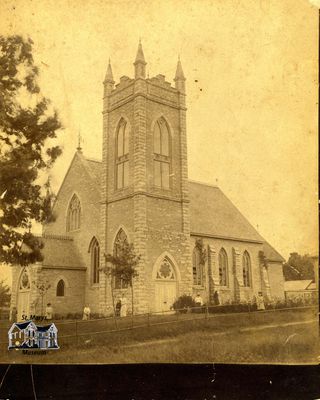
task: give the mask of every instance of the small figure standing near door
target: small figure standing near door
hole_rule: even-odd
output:
[[[198,307],[202,307],[204,303],[203,304],[203,300],[201,296],[200,297],[200,293],[197,293],[196,297],[195,298],[195,306]]]
[[[257,310],[265,310],[264,298],[263,297],[262,292],[259,292],[256,300],[257,306]]]
[[[15,307],[13,307],[11,311],[10,320],[12,322],[17,322],[17,308]]]
[[[85,305],[83,312],[83,320],[88,320],[90,319],[90,315],[91,311],[88,305]]]
[[[115,311],[116,317],[119,317],[120,316],[121,304],[121,299],[119,298],[117,302],[115,307]]]
[[[123,292],[121,299],[121,302],[120,317],[124,317],[127,316],[127,300]]]
[[[51,303],[48,303],[45,310],[45,314],[46,320],[51,320],[53,317],[53,309],[51,305]]]

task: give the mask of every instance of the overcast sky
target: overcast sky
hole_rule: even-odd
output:
[[[179,53],[187,80],[187,115],[189,178],[195,180],[218,185],[265,238],[286,258],[292,251],[316,253],[317,245],[317,42],[318,9],[306,0],[248,0],[244,1],[230,0],[160,0],[100,1],[80,0],[12,1],[2,0],[0,6],[0,34],[28,34],[34,42],[34,55],[41,72],[40,85],[44,94],[51,99],[58,111],[65,128],[58,139],[64,148],[64,154],[58,160],[52,174],[53,188],[58,189],[76,148],[79,127],[83,138],[83,151],[86,156],[100,159],[102,138],[102,82],[110,56],[116,82],[123,74],[133,78],[133,64],[139,40],[141,36],[149,76],[164,74],[172,83]]]

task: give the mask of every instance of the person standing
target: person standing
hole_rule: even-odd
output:
[[[119,317],[120,316],[121,304],[121,299],[119,298],[117,302],[115,307],[115,311],[116,317]]]
[[[220,305],[219,294],[217,291],[215,291],[213,297],[214,305]]]
[[[51,303],[48,303],[45,310],[45,316],[46,320],[51,320],[53,317],[53,309],[51,305]]]
[[[198,307],[202,307],[203,305],[203,300],[201,296],[200,297],[200,293],[197,293],[196,297],[195,298],[195,306]]]
[[[123,292],[121,299],[120,318],[121,317],[126,317],[127,315],[127,300]]]
[[[15,307],[13,307],[11,311],[10,320],[10,321],[14,323],[15,322],[17,322],[17,308]]]
[[[90,315],[91,311],[89,306],[87,305],[85,305],[83,312],[83,320],[88,320],[90,319]]]
[[[257,306],[257,310],[265,310],[264,298],[263,297],[262,292],[259,292],[256,300]]]

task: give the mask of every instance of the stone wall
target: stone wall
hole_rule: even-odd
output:
[[[249,242],[203,237],[203,243],[208,255],[207,260],[204,266],[205,277],[204,284],[200,286],[193,286],[193,291],[194,295],[199,292],[202,296],[204,301],[212,303],[214,291],[218,291],[219,295],[220,303],[225,303],[247,301],[252,301],[253,297],[261,290],[261,276],[259,256],[259,252],[262,248],[262,244]],[[219,251],[223,248],[227,255],[228,264],[227,273],[227,286],[220,286],[219,277]],[[250,287],[243,287],[242,256],[246,250],[250,256],[251,266]],[[192,252],[195,245],[195,240],[200,236],[191,236],[190,245]]]

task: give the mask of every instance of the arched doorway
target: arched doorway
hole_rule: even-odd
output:
[[[24,269],[20,277],[18,288],[17,310],[17,320],[20,321],[22,320],[22,315],[23,315],[27,316],[25,318],[29,319],[30,317],[30,280],[29,275],[26,269]]]
[[[165,256],[160,259],[160,262],[156,263],[155,280],[155,311],[159,312],[164,311],[169,311],[175,300],[177,296],[177,278],[175,269],[172,262],[168,256]]]

